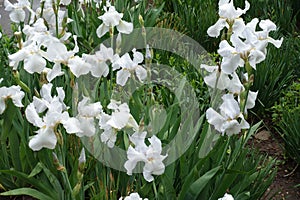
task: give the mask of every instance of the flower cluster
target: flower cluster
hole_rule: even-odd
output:
[[[93,54],[83,54],[82,56],[76,55],[79,51],[77,43],[77,36],[74,35],[73,38],[75,45],[74,49],[68,50],[65,42],[70,39],[71,33],[67,32],[65,24],[73,21],[66,16],[65,11],[59,9],[59,5],[57,10],[53,11],[52,1],[46,1],[42,12],[40,7],[35,12],[31,10],[32,18],[30,25],[25,25],[21,31],[25,34],[25,42],[20,37],[19,46],[20,50],[13,54],[9,55],[10,63],[14,70],[17,70],[20,62],[24,61],[24,69],[31,74],[36,73],[40,74],[42,73],[46,74],[47,81],[51,82],[55,78],[64,74],[62,70],[62,65],[67,66],[72,73],[76,77],[90,73],[95,77],[107,77],[109,70],[108,62],[113,65],[112,71],[118,70],[117,75],[117,84],[124,86],[131,74],[135,73],[141,82],[146,78],[146,70],[140,64],[144,59],[142,54],[133,49],[133,61],[127,52],[121,58],[118,54],[114,54],[113,48],[108,48],[101,44],[100,49]],[[103,15],[98,18],[104,22],[97,28],[97,35],[101,37],[106,34],[109,30],[113,30],[115,26],[120,33],[129,34],[133,29],[133,24],[122,20],[123,14],[116,11],[114,6],[111,6],[108,1]],[[25,12],[18,7],[22,6],[27,8],[27,2],[20,1],[14,8],[7,0],[6,7],[11,13],[20,12],[25,16]],[[61,4],[68,5],[71,1],[60,1]],[[50,68],[48,63],[53,63]]]
[[[117,134],[126,128],[130,128],[135,132],[132,136],[128,136],[130,141],[134,146],[129,146],[127,153],[128,161],[123,165],[130,176],[139,161],[144,163],[143,174],[145,179],[149,182],[153,181],[153,175],[161,175],[165,169],[163,161],[168,155],[162,155],[162,145],[160,139],[155,136],[149,137],[150,146],[146,145],[146,132],[140,133],[141,129],[131,114],[128,104],[111,99],[106,108],[109,112],[105,112],[100,102],[93,102],[89,96],[83,96],[76,106],[77,110],[71,114],[70,109],[65,103],[65,90],[61,87],[54,87],[54,80],[59,76],[71,74],[72,89],[76,89],[76,79],[89,73],[96,78],[106,77],[111,73],[116,74],[116,85],[125,86],[129,79],[135,77],[142,82],[147,78],[147,71],[143,65],[144,55],[135,49],[130,52],[120,56],[118,46],[121,42],[121,34],[130,34],[133,30],[133,23],[123,20],[123,13],[119,13],[114,6],[107,0],[104,9],[104,14],[98,17],[102,22],[98,27],[95,34],[100,38],[108,34],[112,38],[115,30],[119,33],[117,40],[116,50],[111,47],[100,44],[99,50],[89,54],[85,53],[81,54],[77,41],[77,36],[70,33],[67,28],[67,23],[73,23],[64,7],[69,5],[72,1],[68,0],[53,1],[49,0],[40,1],[42,6],[34,10],[30,8],[30,2],[26,0],[19,0],[15,5],[5,0],[5,9],[10,12],[10,19],[17,24],[18,31],[14,33],[18,42],[18,50],[8,56],[10,65],[16,73],[21,66],[27,73],[40,75],[41,90],[35,92],[36,96],[32,98],[25,110],[25,116],[27,120],[35,129],[35,135],[30,137],[29,146],[33,151],[38,151],[44,148],[55,149],[58,144],[62,144],[64,132],[81,137],[91,137],[99,132],[101,141],[110,148],[114,148],[117,140]],[[5,99],[11,98],[14,104],[19,107],[23,106],[21,102],[24,95],[19,86],[13,86],[9,88],[0,88],[0,114],[5,110]],[[133,194],[126,198],[135,199],[139,195]],[[102,1],[94,1],[99,6]],[[71,49],[69,48],[71,41],[74,45]],[[29,23],[25,24],[24,19],[28,19]],[[31,16],[26,16],[29,10]],[[84,4],[81,0],[78,4]]]
[[[223,134],[231,135],[240,133],[242,129],[248,129],[249,125],[245,119],[245,116],[248,110],[254,107],[258,92],[249,91],[254,78],[253,72],[256,68],[256,65],[265,60],[267,52],[267,46],[269,42],[279,49],[284,39],[276,40],[269,36],[269,32],[276,30],[276,25],[269,20],[259,20],[255,18],[246,24],[240,16],[246,12],[250,6],[249,2],[245,1],[245,9],[235,8],[233,4],[233,0],[219,0],[219,20],[207,30],[208,35],[212,37],[218,37],[222,30],[224,38],[219,45],[218,53],[222,58],[221,63],[216,66],[201,65],[209,74],[204,79],[205,83],[210,87],[223,91],[225,93],[222,98],[223,102],[216,111],[215,108],[209,108],[206,113],[208,121],[217,131]],[[257,23],[261,30],[257,31]],[[225,27],[228,29],[223,31]]]
[[[28,105],[25,111],[26,119],[34,126],[39,128],[36,132],[37,134],[29,141],[29,146],[32,150],[37,151],[44,147],[46,148],[53,149],[55,148],[57,142],[57,138],[61,139],[59,130],[57,125],[62,124],[66,130],[67,133],[76,133],[81,132],[81,129],[73,122],[77,120],[69,116],[68,111],[67,113],[68,107],[64,103],[65,94],[63,88],[56,88],[57,96],[51,96],[52,85],[51,83],[43,85],[40,94],[41,98],[33,97],[33,102]],[[40,117],[40,114],[42,114],[45,113],[43,117]]]

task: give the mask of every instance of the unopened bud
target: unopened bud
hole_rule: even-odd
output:
[[[52,151],[53,161],[54,165],[58,171],[65,171],[65,167],[61,165],[56,154],[53,152]]]
[[[82,185],[81,182],[78,182],[75,187],[74,187],[72,191],[72,195],[75,196],[79,193]]]
[[[81,173],[84,169],[84,168],[86,161],[85,149],[83,147],[79,157],[79,171],[81,171]]]
[[[144,27],[144,21],[142,15],[139,15],[139,22],[142,27]]]
[[[149,46],[147,43],[146,49],[146,53],[145,57],[147,60],[151,60],[152,56],[152,51],[151,51]]]

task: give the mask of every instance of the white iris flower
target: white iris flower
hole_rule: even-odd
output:
[[[168,156],[166,155],[161,155],[162,149],[162,145],[160,139],[155,136],[155,135],[148,139],[150,143],[149,147],[145,144],[144,140],[146,136],[146,132],[140,133],[136,132],[130,137],[131,143],[132,141],[135,146],[136,147],[129,146],[128,150],[127,151],[127,156],[128,160],[125,162],[124,166],[127,171],[127,175],[132,175],[133,170],[136,166],[138,162],[144,162],[145,164],[143,168],[143,175],[146,181],[150,182],[154,180],[154,177],[151,175],[160,175],[164,173],[165,167],[164,163],[162,161]]]
[[[28,105],[25,111],[26,118],[31,124],[39,128],[36,135],[31,138],[29,142],[29,146],[32,150],[37,151],[43,148],[54,149],[57,143],[56,130],[58,125],[62,124],[66,130],[67,133],[78,133],[83,131],[79,128],[79,123],[77,119],[69,117],[66,106],[63,102],[65,94],[62,88],[56,88],[58,95],[53,97],[51,96],[52,83],[47,84],[43,85],[40,94],[41,98],[34,97],[33,102]],[[40,117],[41,113],[45,113],[44,117]]]
[[[112,28],[116,27],[119,32],[121,33],[128,34],[132,32],[133,28],[133,24],[122,20],[123,14],[124,13],[121,13],[117,12],[114,6],[109,6],[109,7],[108,11],[104,6],[105,12],[102,16],[98,17],[104,22],[97,28],[96,32],[98,37],[100,38],[110,30],[110,28]]]
[[[211,108],[209,108],[206,112],[206,117],[209,123],[214,126],[216,130],[224,135],[224,134],[231,135],[240,133],[241,129],[246,129],[250,127],[248,123],[244,118],[243,114],[241,113],[240,108],[238,103],[234,98],[233,94],[226,94],[222,96],[223,102],[220,107],[220,113]]]
[[[6,107],[6,102],[4,102],[8,99],[11,99],[15,106],[19,107],[23,107],[22,100],[24,96],[25,95],[23,91],[21,91],[21,87],[19,86],[11,86],[9,87],[1,87],[0,90],[0,114],[1,114],[5,111]],[[2,81],[1,79],[0,83]]]
[[[147,72],[145,68],[140,65],[140,63],[142,63],[144,59],[144,57],[142,53],[138,52],[134,49],[132,50],[133,54],[133,61],[131,58],[129,54],[128,53],[124,54],[121,58],[114,63],[113,64],[113,70],[117,70],[117,69],[121,68],[121,70],[117,71],[117,79],[116,81],[118,85],[124,86],[126,83],[129,77],[135,73],[139,81],[141,81],[141,82],[146,79],[147,75]]]
[[[112,100],[111,101],[107,108],[113,110],[113,111],[111,115],[105,114],[107,113],[102,113],[100,117],[99,124],[100,128],[103,129],[103,132],[100,137],[101,137],[101,141],[107,144],[109,148],[113,148],[116,141],[117,131],[118,131],[126,127],[128,127],[132,128],[136,131],[138,129],[138,125],[131,114],[130,115],[130,110],[127,104],[126,103],[120,104],[122,103]]]
[[[249,1],[245,1],[245,9],[235,8],[233,4],[233,0],[220,0],[219,3],[219,20],[212,26],[207,30],[208,35],[212,37],[218,37],[220,34],[221,30],[225,27],[229,28],[231,25],[234,33],[238,33],[242,31],[244,26],[244,22],[242,18],[240,18],[241,15],[246,13],[247,9],[248,11],[250,7]]]

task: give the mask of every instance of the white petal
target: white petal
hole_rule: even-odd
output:
[[[116,141],[116,132],[112,129],[108,129],[104,131],[100,136],[102,142],[106,143],[109,148],[113,148]]]
[[[34,125],[34,126],[42,128],[40,127],[44,126],[44,122],[42,120],[39,116],[36,110],[35,109],[34,104],[32,103],[28,105],[25,111],[25,115],[27,119],[27,121]]]
[[[100,38],[104,35],[109,31],[109,27],[107,26],[103,23],[97,28],[96,33],[99,38]]]
[[[61,4],[65,5],[69,5],[71,2],[71,0],[61,0],[60,3]]]
[[[21,9],[16,9],[12,11],[9,15],[10,18],[13,22],[18,23],[23,22],[25,19],[25,11]]]
[[[106,123],[108,124],[114,128],[120,130],[126,126],[128,122],[130,115],[129,113],[119,112],[114,112],[113,114],[112,112],[112,116],[111,119]]]
[[[93,76],[99,78],[103,76],[104,77],[106,77],[107,76],[109,72],[109,68],[105,61],[101,62],[98,62],[94,65],[92,65],[90,70],[91,70],[92,77]]]
[[[33,55],[29,55],[24,61],[24,69],[28,72],[32,74],[32,73],[36,72],[40,74],[44,69],[46,65],[46,60],[44,58],[37,54],[31,54]]]
[[[276,30],[276,26],[271,20],[267,19],[268,20],[261,20],[259,24],[259,27],[268,33],[271,31],[275,31]]]
[[[236,52],[235,48],[232,47],[228,42],[229,41],[223,40],[222,40],[219,45],[218,53],[223,57],[227,57],[231,56],[234,52]]]
[[[237,18],[239,19],[235,19],[232,29],[233,29],[233,33],[236,34],[240,35],[244,30],[245,28],[245,24],[242,18]]]
[[[145,69],[141,66],[138,65],[135,71],[136,73],[136,75],[140,82],[144,81],[147,77],[147,73],[146,69]]]
[[[60,63],[55,63],[53,67],[47,74],[47,80],[50,82],[58,76],[60,76],[64,74],[65,73],[61,71],[61,67]]]
[[[136,149],[140,152],[146,151],[147,147],[145,143],[145,139],[147,134],[147,132],[143,131],[145,132],[139,133],[141,132],[135,132],[131,137],[130,135],[129,140],[135,145],[135,149]]]
[[[214,110],[215,109],[210,108],[206,111],[206,117],[208,121],[208,123],[214,126],[217,131],[222,132],[222,126],[225,121],[225,119],[218,113]]]
[[[29,147],[34,151],[38,151],[43,148],[54,149],[56,145],[57,141],[57,139],[53,130],[49,128],[42,128],[37,131],[38,134],[34,136],[33,137],[29,142]]]
[[[133,128],[133,130],[138,131],[139,127],[137,123],[133,117],[133,116],[130,115],[129,119],[127,123],[127,126]]]
[[[125,162],[124,166],[127,171],[128,176],[129,175],[132,175],[132,172],[138,162],[142,161],[146,161],[147,160],[144,154],[137,151],[131,146],[130,145],[127,151],[127,156],[128,160]]]
[[[120,24],[116,26],[118,31],[122,33],[127,34],[131,33],[133,30],[133,24],[122,20],[120,20],[119,23]]]
[[[247,111],[249,109],[253,108],[255,106],[255,102],[258,94],[258,92],[255,92],[249,91],[246,105],[246,109],[245,111]]]
[[[235,55],[231,57],[224,57],[221,64],[221,68],[222,72],[224,72],[226,74],[230,74],[234,72],[238,67],[240,65],[240,61],[241,61],[240,55]]]
[[[249,63],[251,66],[252,67],[255,69],[256,69],[256,64],[257,64],[265,60],[266,57],[264,53],[258,50],[253,50],[255,51],[251,51],[249,55]]]
[[[26,59],[28,55],[28,51],[24,48],[20,50],[15,53],[8,56],[8,57],[10,61],[9,65],[13,67],[15,68],[13,69],[17,69],[18,66],[17,66],[19,62],[25,59],[25,57]]]
[[[241,82],[237,74],[234,72],[235,73],[231,74],[232,78],[229,82],[228,85],[227,90],[228,88],[228,91],[234,94],[240,94],[244,89],[244,87]]]
[[[87,97],[84,97],[78,104],[78,112],[80,116],[91,117],[96,117],[100,114],[102,110],[102,106],[101,106],[100,102],[93,103],[89,103],[90,101],[91,100]]]
[[[37,113],[41,113],[45,111],[48,107],[46,107],[50,104],[48,102],[43,99],[40,99],[34,96],[33,98],[33,102],[32,103],[34,104],[34,108],[35,108]]]
[[[143,171],[143,176],[144,178],[147,182],[151,182],[155,179],[154,178],[151,174],[151,172],[147,171]]]
[[[6,104],[4,98],[0,97],[0,114],[4,114],[2,113],[4,112],[6,108]]]
[[[217,199],[220,200],[234,200],[233,196],[229,194],[225,193],[224,197]]]
[[[226,94],[222,96],[223,102],[220,107],[221,113],[223,115],[224,115],[229,118],[232,119],[236,118],[240,113],[240,110],[238,102],[234,99],[233,94]]]
[[[79,120],[75,118],[68,118],[67,120],[63,120],[62,123],[64,127],[65,128],[67,133],[71,134],[72,133],[76,133],[76,135],[80,137],[82,133],[83,130],[81,129]]]
[[[142,63],[144,59],[144,57],[142,53],[137,51],[135,50],[137,49],[134,49],[132,50],[133,54],[133,62],[137,64]]]
[[[279,40],[275,40],[272,38],[268,37],[268,42],[273,44],[276,48],[280,48],[282,44],[283,40],[283,38],[282,38]]]
[[[81,128],[82,132],[76,135],[79,137],[85,136],[90,137],[94,135],[95,135],[96,130],[95,125],[94,118],[91,118],[81,117],[79,115],[78,119],[80,122],[80,130]]]
[[[227,120],[229,121],[225,121],[222,126],[222,130],[223,134],[225,131],[226,135],[231,136],[231,135],[240,133],[241,129],[239,124],[237,120]]]
[[[13,104],[17,107],[23,107],[22,100],[25,95],[25,94],[22,90],[21,92],[21,87],[19,86],[12,86],[9,88],[10,92],[10,97],[12,100]]]
[[[208,28],[207,33],[210,37],[218,37],[220,35],[220,31],[225,27],[226,27],[226,19],[222,19],[220,18],[214,25]]]
[[[157,138],[154,134],[152,137],[147,140],[150,142],[150,145],[151,143],[150,147],[160,154],[162,150],[161,142],[159,138]]]
[[[51,83],[47,83],[49,84],[44,84],[41,89],[40,92],[41,97],[46,100],[46,101],[51,102],[53,98],[52,97],[51,95],[52,85]]]
[[[221,76],[216,74],[220,72],[214,72],[209,75],[204,77],[204,80],[207,85],[212,88],[217,88],[221,90],[223,90],[227,87],[229,80],[228,76],[226,74],[222,73],[221,72]],[[218,82],[218,83],[216,86],[217,80]],[[218,75],[219,77],[219,79],[218,79]]]
[[[248,28],[253,32],[257,31],[256,30],[257,25],[259,21],[257,18],[252,19],[249,23],[247,23],[246,27]]]
[[[218,66],[210,66],[205,64],[201,64],[200,67],[200,68],[204,68],[206,71],[211,72],[218,70]]]
[[[53,62],[57,60],[60,61],[62,61],[62,58],[65,57],[68,52],[67,48],[63,43],[57,42],[56,43],[52,43],[48,46],[46,54],[48,59]]]
[[[70,59],[69,58],[68,65],[71,71],[77,78],[82,75],[88,74],[90,70],[90,65],[84,61],[81,57],[77,56],[74,57]]]
[[[121,69],[123,70],[119,70],[117,73],[117,82],[116,80],[117,84],[118,84],[122,86],[126,86],[125,85],[128,79],[131,75],[129,71],[127,70]]]
[[[79,159],[79,165],[84,164],[86,161],[86,157],[85,150],[83,147],[80,154],[78,161]]]

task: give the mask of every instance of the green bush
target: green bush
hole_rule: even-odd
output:
[[[297,81],[293,82],[293,84],[289,86],[286,90],[283,91],[280,98],[270,110],[272,114],[272,120],[274,124],[276,124],[282,120],[283,114],[285,111],[288,112],[294,112],[294,110],[299,110],[300,108],[300,79]]]
[[[299,165],[300,163],[300,107],[298,107],[298,108],[291,111],[284,111],[282,120],[279,125],[281,131],[281,135],[284,141],[286,153],[289,157],[296,161]]]

